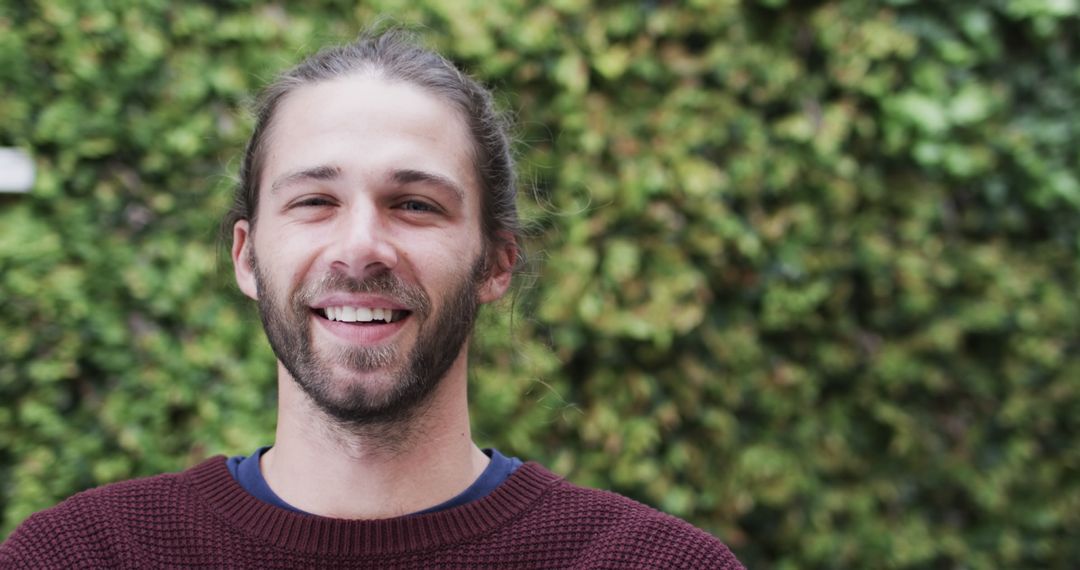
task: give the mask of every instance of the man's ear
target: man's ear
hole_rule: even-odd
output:
[[[501,232],[493,246],[489,249],[488,272],[480,286],[478,296],[479,303],[488,303],[498,300],[508,291],[512,279],[514,267],[518,259],[519,253],[517,242],[512,235],[507,232]]]
[[[233,240],[231,252],[235,276],[238,286],[245,295],[253,299],[258,299],[254,263],[252,236],[249,220],[238,220],[233,226]]]

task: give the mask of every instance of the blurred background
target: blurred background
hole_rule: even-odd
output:
[[[272,441],[275,410],[274,363],[253,306],[236,291],[217,233],[252,120],[247,109],[255,93],[277,73],[325,44],[345,42],[382,15],[418,29],[428,42],[498,92],[500,106],[517,117],[523,212],[532,225],[531,264],[512,299],[485,312],[474,342],[471,392],[478,443],[545,464],[579,484],[612,489],[692,522],[723,539],[749,568],[1080,568],[1080,63],[1080,7],[1076,0],[882,1],[828,0],[553,1],[315,0],[297,2],[122,0],[0,0],[0,145],[28,153],[37,171],[29,193],[0,193],[0,538],[30,514],[83,489],[112,481],[184,468],[212,454],[244,454]]]

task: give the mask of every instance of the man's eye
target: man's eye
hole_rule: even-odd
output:
[[[437,211],[436,207],[424,201],[412,200],[406,200],[399,204],[398,208],[406,211],[419,212],[430,212]]]
[[[297,201],[293,203],[292,207],[318,207],[332,205],[332,202],[328,199],[320,197],[309,197]]]

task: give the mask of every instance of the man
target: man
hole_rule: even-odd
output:
[[[278,78],[260,98],[255,129],[242,166],[235,204],[226,222],[232,230],[232,256],[238,288],[255,301],[278,362],[279,418],[274,445],[244,457],[215,457],[184,472],[119,483],[85,492],[28,519],[0,549],[0,567],[124,567],[186,566],[385,568],[423,567],[546,568],[742,568],[721,542],[684,522],[614,494],[572,486],[541,466],[480,449],[471,439],[466,393],[467,347],[478,305],[497,300],[506,292],[519,257],[515,183],[506,127],[494,110],[489,93],[438,55],[418,47],[400,32],[392,31],[319,53]]]

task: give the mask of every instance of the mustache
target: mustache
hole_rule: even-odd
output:
[[[319,297],[331,293],[376,294],[387,297],[421,316],[429,316],[431,309],[430,297],[418,286],[406,283],[388,269],[371,275],[362,279],[358,279],[338,271],[329,272],[317,280],[304,283],[293,297],[297,304],[307,306]]]

